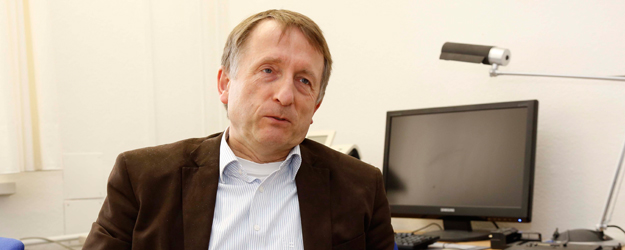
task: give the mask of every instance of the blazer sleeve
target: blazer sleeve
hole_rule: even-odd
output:
[[[124,154],[120,154],[117,159],[108,181],[107,188],[107,195],[97,219],[93,224],[90,232],[83,247],[83,250],[116,249],[131,249],[132,245],[133,229],[135,225],[139,207],[129,176]]]
[[[394,232],[391,223],[390,207],[385,192],[382,175],[378,168],[376,175],[376,191],[371,221],[369,227],[369,229],[366,234],[366,239],[367,249],[374,250],[390,250],[394,249]]]

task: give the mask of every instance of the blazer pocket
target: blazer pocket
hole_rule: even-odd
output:
[[[359,236],[355,238],[344,243],[342,243],[336,246],[333,246],[332,250],[351,250],[366,249],[366,244],[365,233],[364,233]]]

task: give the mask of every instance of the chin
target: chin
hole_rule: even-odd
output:
[[[296,139],[293,138],[293,136],[289,136],[288,133],[280,132],[276,133],[266,133],[258,139],[260,139],[262,144],[264,144],[268,146],[278,147],[287,147],[291,148],[294,147],[302,142],[304,138],[304,136],[300,136]]]

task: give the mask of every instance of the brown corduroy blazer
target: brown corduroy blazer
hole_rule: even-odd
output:
[[[147,249],[151,250],[168,249],[207,250],[210,239],[219,174],[219,150],[222,133],[203,138],[190,139],[174,143],[126,152],[119,155],[108,180],[107,197],[84,245],[83,250],[108,249]],[[394,240],[389,207],[385,194],[382,176],[378,169],[351,157],[309,140],[300,143],[302,162],[296,178],[304,246],[305,250],[346,249],[393,249]]]

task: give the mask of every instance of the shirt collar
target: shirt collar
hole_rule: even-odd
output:
[[[223,181],[223,173],[227,166],[234,162],[239,163],[234,153],[227,143],[227,140],[229,136],[229,126],[224,132],[221,141],[220,146],[219,169],[219,178],[220,182]],[[289,153],[286,159],[283,164],[286,164],[290,169],[290,175],[291,180],[294,180],[301,165],[302,159],[301,155],[300,146],[296,145]]]

